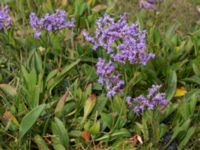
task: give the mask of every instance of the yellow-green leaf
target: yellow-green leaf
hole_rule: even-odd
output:
[[[14,97],[16,94],[17,96],[17,93],[16,88],[13,87],[8,84],[0,84],[0,88],[4,93]]]
[[[46,143],[43,138],[39,135],[37,135],[34,137],[34,141],[37,145],[39,150],[49,150],[49,149]]]

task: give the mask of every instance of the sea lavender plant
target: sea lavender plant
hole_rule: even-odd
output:
[[[152,110],[158,107],[165,108],[167,104],[167,100],[165,98],[165,93],[160,93],[159,91],[161,87],[161,85],[152,85],[152,86],[148,91],[148,92],[147,96],[145,96],[141,95],[135,98],[131,98],[129,95],[126,99],[127,103],[130,108],[132,108],[135,113],[139,114],[143,113],[146,109]]]
[[[140,0],[139,4],[140,6],[140,8],[151,9],[157,8],[156,7],[156,5],[160,2],[162,2],[162,0]]]
[[[116,93],[121,92],[122,92],[122,87],[124,83],[124,81],[122,80],[120,80],[120,75],[119,73],[115,71],[115,66],[113,62],[111,61],[110,60],[107,64],[106,61],[104,59],[100,58],[99,58],[97,63],[96,65],[97,69],[96,73],[99,75],[99,79],[98,81],[99,83],[104,85],[107,91],[107,96],[110,97],[115,95]]]
[[[71,20],[71,21],[66,20],[67,15],[65,11],[59,9],[58,8],[54,14],[49,14],[47,13],[44,17],[39,19],[33,11],[30,15],[30,23],[33,28],[35,32],[34,36],[35,38],[39,38],[41,34],[42,30],[47,30],[45,31],[51,32],[57,30],[58,30],[69,27],[74,27],[75,20]]]
[[[87,41],[93,44],[93,51],[100,47],[104,49],[110,57],[110,62],[106,64],[102,58],[99,58],[97,65],[97,73],[99,76],[99,83],[100,83],[106,86],[108,96],[113,96],[117,93],[122,91],[122,87],[125,81],[120,80],[120,74],[115,71],[114,63],[112,62],[117,62],[121,64],[124,64],[128,62],[131,64],[140,64],[145,65],[149,59],[154,58],[154,53],[147,54],[146,49],[146,33],[144,30],[140,30],[138,23],[131,25],[128,24],[127,19],[127,14],[121,15],[118,21],[106,14],[104,16],[99,18],[96,22],[96,28],[95,37],[89,36],[85,29],[82,33],[86,41]]]
[[[93,48],[95,50],[99,47],[103,47],[106,51],[111,57],[114,61],[124,64],[128,62],[132,64],[141,64],[145,65],[148,60],[152,58],[154,58],[154,54],[150,53],[151,54],[147,54],[146,49],[146,33],[144,30],[140,30],[139,28],[139,24],[138,23],[130,25],[128,24],[127,19],[127,14],[122,15],[118,21],[115,21],[113,18],[106,14],[104,17],[100,17],[96,22],[96,28],[95,37],[91,37],[87,34],[85,30],[83,32],[83,37],[84,35],[86,41],[90,42],[94,45]]]
[[[12,24],[11,18],[9,14],[8,15],[10,8],[7,6],[6,6],[0,9],[0,30],[4,28],[6,29],[10,28],[10,27]]]

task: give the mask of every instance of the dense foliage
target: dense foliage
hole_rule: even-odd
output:
[[[46,150],[50,149],[59,150],[80,150],[84,149],[89,150],[116,150],[120,149],[129,150],[153,150],[200,149],[200,121],[199,112],[200,96],[200,21],[199,0],[183,0],[181,4],[178,0],[92,0],[1,0],[0,15],[0,149],[17,150],[35,149]]]

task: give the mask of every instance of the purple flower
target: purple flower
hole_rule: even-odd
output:
[[[96,73],[99,75],[99,79],[98,82],[103,85],[104,85],[107,91],[107,96],[110,97],[114,96],[117,93],[122,92],[122,89],[121,89],[124,84],[124,81],[120,79],[120,75],[119,73],[115,71],[115,67],[114,63],[110,61],[107,64],[106,61],[104,59],[100,58],[99,58],[97,63],[96,65],[97,69]]]
[[[35,34],[34,35],[35,38],[39,38],[41,34],[42,30],[47,30],[45,31],[51,32],[57,30],[58,30],[69,27],[74,27],[75,20],[69,21],[66,20],[66,18],[67,16],[65,11],[59,9],[58,8],[54,14],[49,14],[47,13],[44,17],[39,19],[36,15],[36,14],[32,12],[30,15],[30,24],[34,30]]]
[[[117,93],[122,91],[122,86],[124,85],[124,81],[120,79],[120,74],[115,71],[115,67],[113,62],[117,62],[121,64],[127,64],[125,63],[136,64],[140,64],[145,65],[149,59],[154,58],[154,54],[150,53],[148,54],[146,50],[146,30],[139,30],[139,23],[129,25],[127,21],[127,14],[122,15],[117,21],[113,18],[106,14],[104,16],[99,18],[96,22],[96,29],[94,37],[89,36],[85,30],[82,31],[82,35],[84,36],[85,40],[93,44],[93,50],[97,50],[99,47],[103,48],[110,57],[110,60],[107,64],[104,59],[99,58],[97,65],[97,73],[99,77],[98,83],[105,85],[107,92],[107,96],[113,96]]]
[[[84,30],[82,33],[85,38],[85,40],[93,44],[93,49],[95,50],[99,47],[103,47],[106,51],[111,57],[114,61],[124,64],[128,62],[132,64],[141,64],[145,65],[148,60],[152,58],[154,58],[154,54],[147,54],[146,49],[146,31],[142,30],[139,29],[139,25],[138,23],[130,25],[128,24],[127,20],[127,16],[126,14],[122,15],[118,21],[116,21],[108,15],[107,14],[103,16],[105,17],[100,17],[96,22],[96,28],[95,37],[90,37]]]
[[[139,114],[143,113],[146,109],[152,110],[158,107],[165,108],[167,104],[167,100],[165,98],[165,93],[160,93],[159,91],[161,87],[161,85],[152,85],[152,86],[148,91],[148,92],[147,96],[145,96],[141,95],[135,98],[131,98],[131,97],[126,98],[127,103],[130,109],[131,107],[135,113]]]
[[[6,6],[0,9],[0,30],[4,28],[8,29],[8,27],[9,29],[12,24],[11,18],[9,14],[8,14],[10,9],[8,8],[10,7]]]
[[[152,9],[156,8],[156,5],[163,0],[140,0],[139,4],[140,8]]]

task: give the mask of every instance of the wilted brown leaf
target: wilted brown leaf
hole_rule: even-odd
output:
[[[92,9],[92,12],[98,12],[107,8],[107,5],[101,4],[97,5]]]
[[[129,139],[129,143],[134,147],[139,144],[143,144],[143,142],[141,136],[137,135],[135,135]]]

